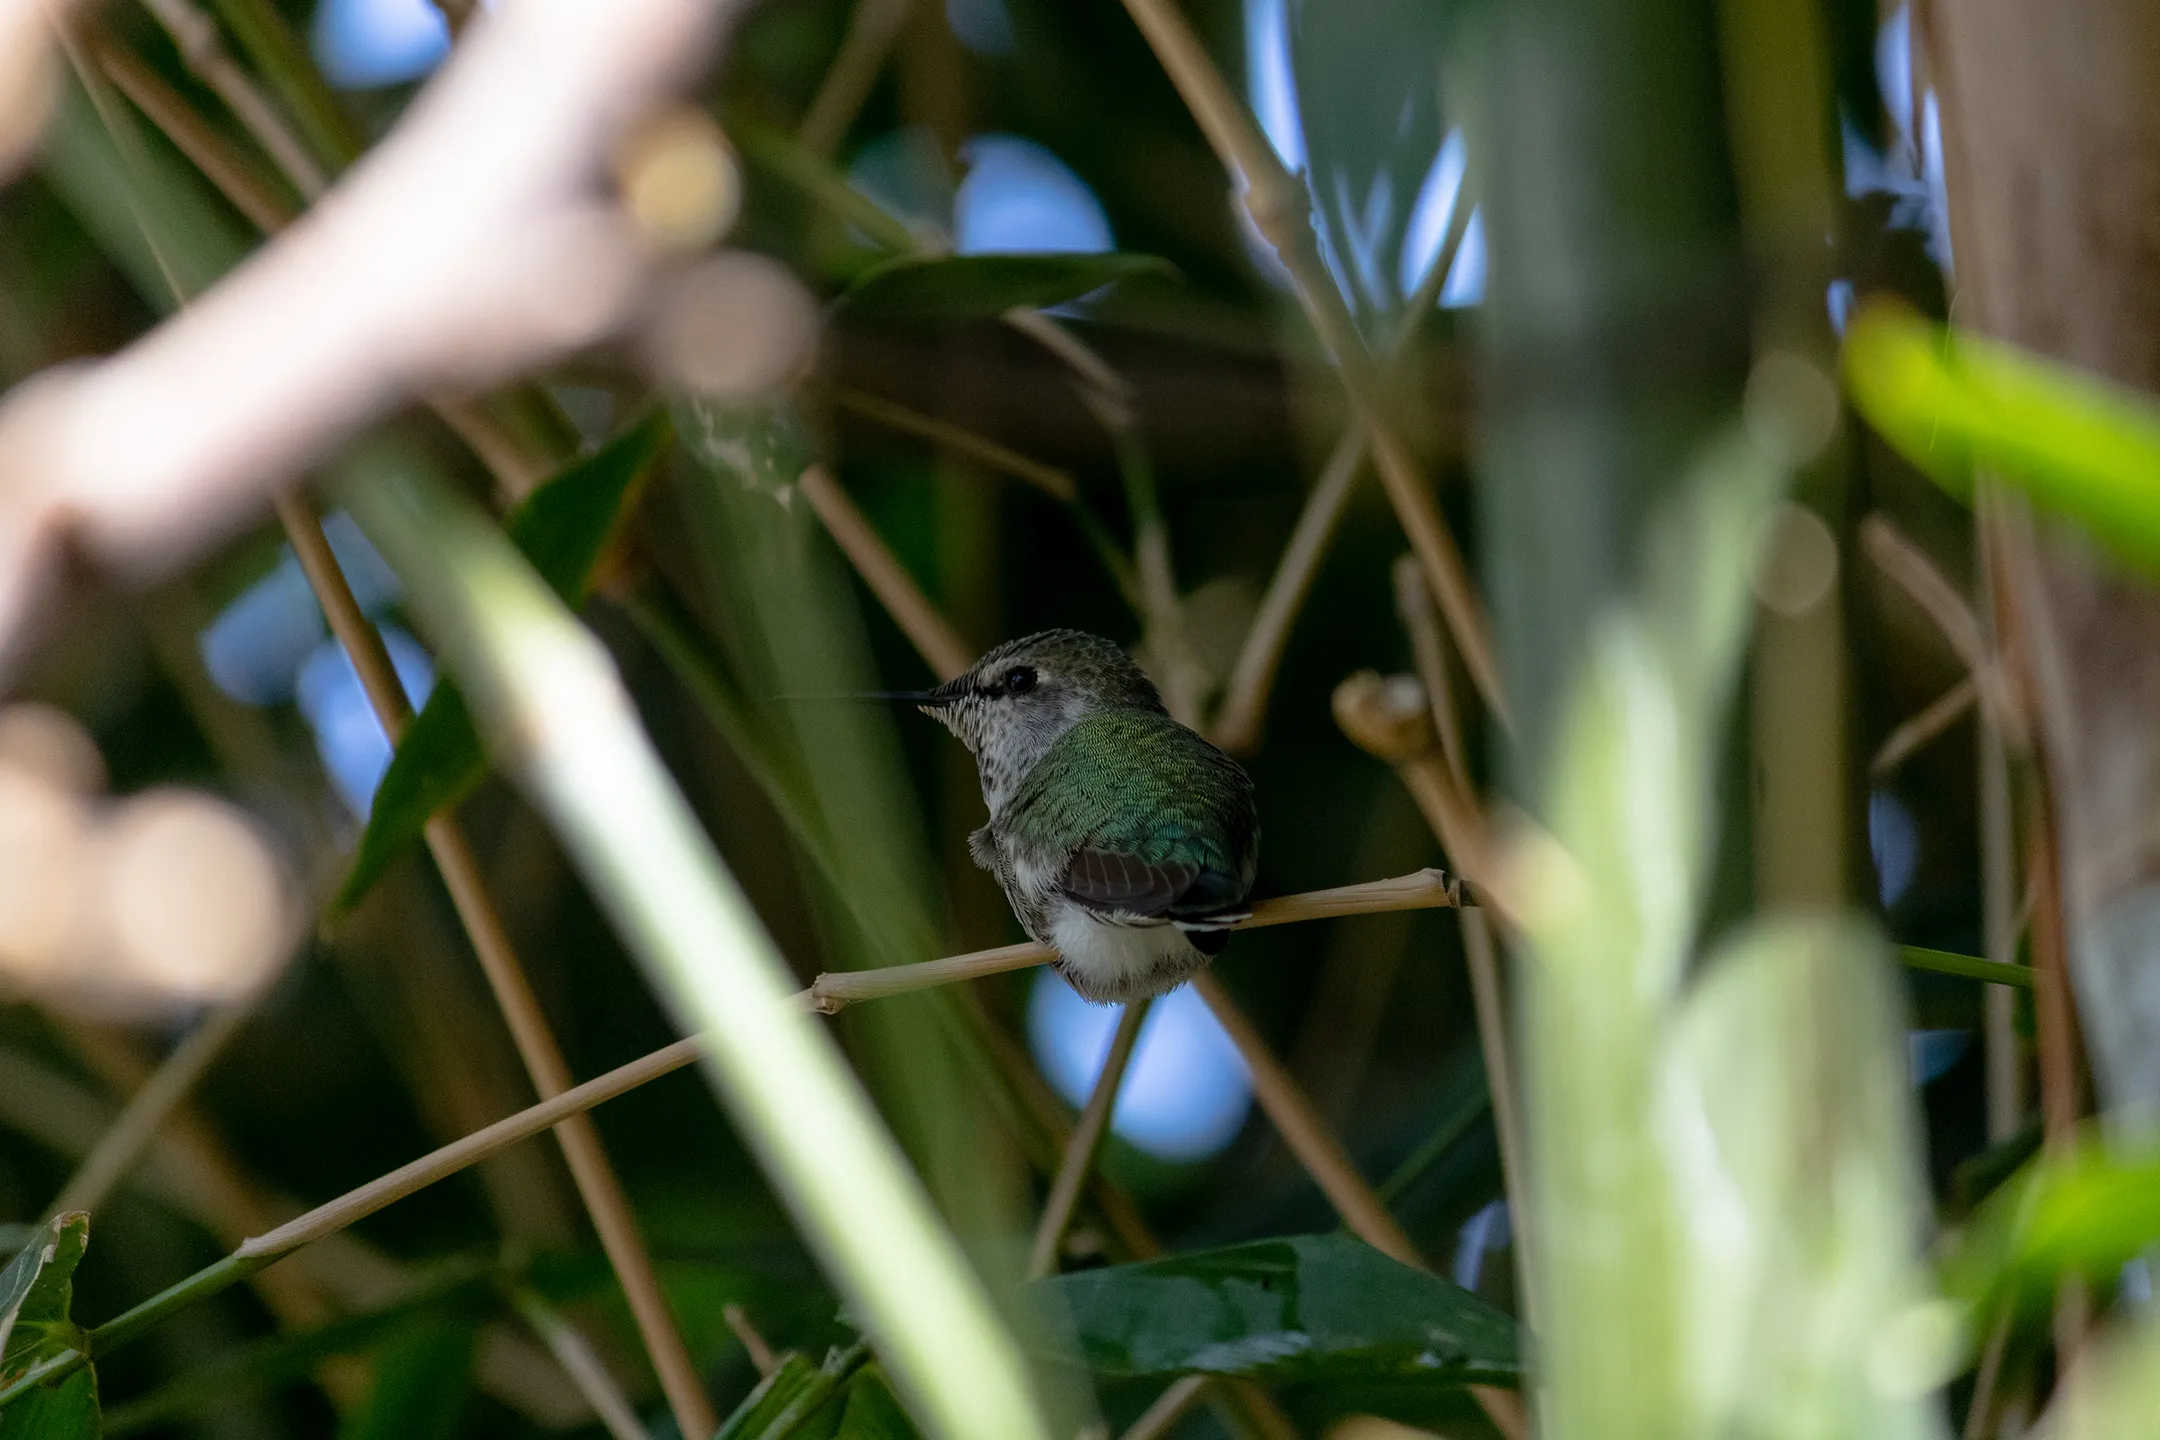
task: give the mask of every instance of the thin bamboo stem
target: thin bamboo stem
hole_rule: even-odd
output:
[[[1145,998],[1124,1005],[1101,1070],[1066,1146],[1036,1230],[1027,1273],[1031,1280],[1054,1274],[1063,1240],[1098,1150],[1107,1133],[1117,1095],[1153,999]]]
[[[1869,765],[1870,778],[1879,781],[1893,772],[1914,754],[1945,732],[1975,706],[1979,688],[1970,671],[1928,705],[1895,728],[1880,746]]]
[[[845,386],[831,385],[820,388],[834,403],[866,419],[927,440],[1033,486],[1067,505],[1078,499],[1077,483],[1069,472],[1030,457],[968,429],[877,396]]]
[[[1189,24],[1168,0],[1124,0],[1128,10],[1225,167],[1244,182],[1245,207],[1282,262],[1316,334],[1332,354],[1356,416],[1368,428],[1382,484],[1422,565],[1474,682],[1502,726],[1510,725],[1509,712],[1481,606],[1461,557],[1410,454],[1388,422],[1376,369],[1343,299],[1320,261],[1303,186],[1286,171],[1268,141],[1212,64]]]
[[[1029,942],[914,964],[871,970],[822,973],[798,998],[819,1013],[832,1014],[849,1004],[995,975],[1047,963],[1056,953],[1047,945]],[[1426,869],[1405,876],[1255,902],[1251,917],[1231,928],[1253,929],[1317,919],[1400,910],[1452,906],[1458,903],[1455,882],[1438,870]]]
[[[1160,1440],[1199,1403],[1212,1376],[1194,1374],[1182,1377],[1166,1388],[1158,1397],[1121,1435],[1120,1440]]]
[[[1297,1082],[1211,972],[1202,971],[1192,983],[1233,1042],[1247,1066],[1255,1099],[1304,1169],[1310,1175],[1353,1234],[1400,1263],[1422,1269],[1431,1268],[1314,1109]],[[1514,1440],[1527,1435],[1527,1424],[1518,1398],[1512,1392],[1489,1386],[1471,1386],[1470,1391],[1498,1429]]]
[[[2081,1108],[2077,1043],[2058,859],[2052,824],[2042,804],[2035,804],[2031,828],[2031,892],[2034,902],[2032,938],[2035,962],[2034,1004],[2044,1148],[2049,1154],[2064,1155],[2075,1145],[2077,1116]],[[2089,1296],[2079,1279],[2065,1276],[2058,1289],[2053,1321],[2053,1334],[2058,1372],[2067,1375],[2083,1348],[2090,1315]]]
[[[590,1120],[582,1116],[561,1126],[556,1135],[576,1186],[617,1277],[677,1423],[686,1435],[709,1434],[719,1421],[669,1307],[620,1181]],[[445,812],[426,821],[424,837],[534,1087],[543,1100],[565,1092],[572,1084],[570,1070],[497,910],[487,893],[469,843],[452,817]],[[303,570],[335,634],[351,660],[380,723],[395,744],[411,722],[411,707],[379,632],[362,612],[310,504],[289,490],[275,498],[278,514]]]
[[[1880,515],[1871,515],[1862,520],[1858,534],[1871,561],[1921,607],[1974,678],[1982,697],[1995,711],[2009,741],[2021,750],[2027,747],[2029,731],[2013,693],[1992,656],[1979,621],[1973,609],[1918,547]]]
[[[1977,751],[1984,953],[1991,962],[2015,962],[2020,925],[2017,890],[2016,835],[2008,746],[2000,721],[1990,707],[1980,707]],[[2016,997],[2007,988],[1988,989],[1984,1001],[1988,1132],[1991,1143],[2009,1139],[2022,1127],[2029,1103],[2023,1041],[2018,1033]],[[1989,654],[2001,655],[2003,635],[2010,629],[2009,590],[2002,583],[1997,545],[2000,501],[1991,486],[1981,486],[1976,497],[1976,549]]]
[[[188,0],[141,0],[174,41],[189,69],[214,92],[309,202],[318,198],[329,188],[328,174],[245,70],[240,68],[223,46],[215,20]]]
[[[97,29],[85,34],[86,48],[102,72],[257,229],[267,234],[291,223],[294,209],[257,170],[253,162],[209,124],[141,58]]]
[[[950,680],[967,670],[978,651],[965,642],[932,604],[853,501],[823,466],[813,465],[804,470],[796,485],[851,564],[940,680]]]
[[[846,136],[874,87],[906,20],[910,0],[858,0],[840,50],[827,72],[797,132],[796,141],[804,150],[821,157],[830,156]]]
[[[779,1360],[765,1338],[752,1323],[741,1305],[731,1302],[723,1306],[722,1313],[724,1322],[742,1345],[748,1358],[761,1377],[770,1375],[779,1367]]]
[[[648,1435],[630,1403],[582,1333],[532,1286],[520,1283],[511,1289],[510,1301],[594,1411],[613,1440],[648,1440]]]
[[[253,1013],[260,994],[251,994],[217,1007],[192,1029],[133,1095],[113,1125],[105,1131],[48,1208],[47,1217],[65,1212],[97,1210],[190,1092]]]
[[[1233,667],[1210,732],[1215,744],[1236,755],[1257,750],[1273,686],[1295,619],[1302,608],[1345,511],[1356,477],[1368,451],[1364,429],[1354,422],[1343,433],[1304,504]]]

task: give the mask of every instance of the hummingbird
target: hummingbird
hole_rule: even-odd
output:
[[[1252,781],[1235,761],[1168,714],[1157,688],[1119,645],[1088,633],[1059,628],[1010,641],[988,652],[965,673],[934,689],[888,696],[915,703],[963,741],[976,760],[990,820],[968,837],[971,857],[995,876],[1026,933],[1056,950],[1055,967],[1081,996],[1098,1003],[1126,1002],[1163,993],[1188,980],[1222,949],[1255,881],[1259,833]]]

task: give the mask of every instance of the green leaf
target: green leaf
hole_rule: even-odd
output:
[[[721,1427],[714,1440],[834,1440],[850,1402],[851,1385],[843,1390],[843,1383],[862,1370],[866,1352],[860,1342],[850,1348],[831,1352],[822,1366],[814,1366],[798,1352],[784,1356],[778,1368],[758,1385]],[[878,1432],[865,1432],[865,1440]]]
[[[1892,446],[1954,496],[1968,498],[1975,467],[1986,467],[2026,493],[2036,508],[2080,522],[2100,545],[2148,573],[2160,574],[2160,408],[2148,398],[2029,354],[1927,322],[1893,304],[1875,303],[1863,308],[1846,329],[1844,367],[1848,391],[1860,412]]]
[[[920,1440],[920,1433],[894,1394],[881,1368],[872,1363],[859,1370],[849,1382],[845,1392],[845,1408],[834,1440]]]
[[[2104,1278],[2160,1240],[2160,1154],[2113,1155],[2095,1138],[2061,1156],[2036,1158],[1984,1204],[1945,1262],[1945,1288],[1983,1313],[2004,1301],[2037,1309],[2046,1305],[2064,1275]]]
[[[654,413],[542,484],[504,519],[504,531],[556,593],[573,606],[582,604],[607,545],[673,433],[665,412]],[[486,775],[486,755],[463,696],[449,680],[438,684],[402,739],[378,789],[352,868],[330,906],[332,915],[349,913],[435,814],[465,798]]]
[[[1435,1384],[1510,1383],[1521,1373],[1515,1322],[1507,1315],[1444,1279],[1400,1264],[1350,1236],[1333,1234],[1258,1241],[1174,1258],[1075,1273],[1043,1282],[1068,1308],[1084,1359],[1092,1370],[1112,1376],[1161,1376],[1197,1372],[1284,1380],[1414,1377]]]
[[[471,1396],[477,1331],[471,1323],[437,1322],[409,1328],[376,1352],[374,1380],[365,1403],[347,1417],[339,1432],[340,1440],[448,1440],[458,1432],[464,1409]]]
[[[870,269],[840,297],[839,306],[850,318],[875,320],[950,321],[995,317],[1015,308],[1041,308],[1069,302],[1110,284],[1140,276],[1175,277],[1176,269],[1160,256],[1113,251],[1100,254],[984,255],[897,259]]]
[[[97,1383],[93,1367],[86,1365],[74,1370],[57,1385],[35,1387],[0,1410],[0,1440],[98,1440],[101,1434]]]
[[[89,1216],[81,1211],[57,1216],[0,1273],[0,1387],[16,1382],[40,1361],[83,1346],[82,1335],[69,1316],[72,1293],[71,1276],[86,1250]]]

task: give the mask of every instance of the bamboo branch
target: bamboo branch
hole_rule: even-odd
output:
[[[881,604],[941,680],[949,680],[965,672],[979,652],[965,642],[935,608],[857,506],[822,465],[811,465],[800,475],[797,486],[832,537]]]
[[[831,1014],[850,1004],[1023,969],[1049,962],[1056,953],[1047,945],[1029,942],[908,965],[872,970],[822,973],[798,998],[820,1013]],[[1457,905],[1457,885],[1439,870],[1427,869],[1404,876],[1256,902],[1250,918],[1230,928],[1249,929],[1348,915]]]
[[[1119,1440],[1161,1440],[1200,1402],[1204,1390],[1212,1377],[1201,1374],[1191,1374],[1172,1382],[1123,1433]]]
[[[1239,653],[1211,727],[1211,739],[1232,754],[1247,754],[1258,748],[1274,681],[1297,614],[1302,608],[1345,511],[1354,482],[1368,451],[1364,429],[1354,422],[1343,433],[1304,504]]]
[[[704,1435],[716,1429],[719,1421],[659,1283],[630,1204],[594,1125],[582,1116],[560,1126],[556,1135],[579,1193],[616,1276],[679,1428],[687,1435]],[[571,1088],[571,1073],[499,914],[484,886],[477,862],[455,818],[446,812],[430,817],[423,835],[537,1094],[544,1100]],[[410,724],[411,707],[378,631],[361,611],[316,516],[305,500],[289,490],[275,499],[279,517],[317,599],[355,669],[384,732],[397,744]]]
[[[1431,1268],[1318,1115],[1296,1081],[1210,971],[1202,971],[1192,983],[1245,1059],[1255,1098],[1284,1141],[1348,1227],[1358,1238],[1403,1264],[1422,1269]],[[1471,1392],[1497,1428],[1512,1440],[1523,1440],[1528,1430],[1518,1398],[1511,1392],[1492,1386],[1470,1386]]]
[[[105,1131],[48,1208],[46,1218],[69,1211],[96,1211],[174,1112],[254,1012],[260,994],[250,994],[214,1009],[189,1032],[135,1093],[111,1127]]]
[[[2009,743],[2020,749],[2029,747],[2029,729],[2017,700],[1985,640],[1983,630],[1972,609],[1922,551],[1880,515],[1868,515],[1859,526],[1860,539],[1869,559],[1930,617],[1957,658],[1969,669],[1982,697],[1994,711]]]
[[[958,425],[850,387],[834,384],[819,387],[834,403],[866,419],[931,441],[940,447],[975,460],[1033,486],[1061,502],[1071,504],[1079,498],[1076,482],[1070,472],[1034,459]]]
[[[1459,553],[1410,454],[1388,422],[1373,361],[1340,294],[1319,258],[1304,187],[1287,172],[1267,140],[1212,64],[1189,24],[1168,0],[1125,0],[1127,9],[1226,168],[1243,182],[1246,209],[1281,261],[1320,341],[1332,352],[1355,415],[1369,432],[1381,481],[1427,577],[1475,684],[1502,725],[1509,725],[1509,713],[1480,604]]]
[[[1974,676],[1969,672],[1928,705],[1897,726],[1884,741],[1870,762],[1870,779],[1878,781],[1888,776],[1913,755],[1947,730],[1975,706],[1979,691]]]
[[[582,1333],[529,1284],[520,1283],[511,1288],[510,1302],[555,1359],[602,1422],[612,1440],[650,1440],[628,1400]]]
[[[266,234],[283,228],[294,218],[294,209],[258,171],[252,161],[193,110],[192,106],[132,51],[98,29],[85,33],[85,46],[104,74],[256,228]]]
[[[1124,1004],[1105,1059],[1062,1157],[1036,1230],[1027,1273],[1030,1279],[1042,1278],[1056,1272],[1060,1247],[1094,1159],[1109,1127],[1116,1098],[1153,999],[1144,998]]]
[[[189,70],[213,90],[309,202],[318,199],[329,187],[329,176],[287,124],[283,116],[225,50],[215,21],[189,0],[141,0],[173,40]]]

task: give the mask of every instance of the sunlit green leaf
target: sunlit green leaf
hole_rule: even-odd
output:
[[[583,602],[607,545],[673,433],[665,412],[656,412],[542,484],[504,519],[505,532],[550,586],[573,606]],[[433,815],[467,796],[486,774],[486,756],[463,696],[447,678],[438,684],[404,736],[378,789],[352,867],[332,904],[332,913],[350,912]]]
[[[1195,1372],[1283,1379],[1416,1377],[1439,1385],[1513,1381],[1520,1369],[1516,1330],[1511,1317],[1442,1278],[1400,1264],[1350,1236],[1333,1234],[1259,1241],[1161,1260],[1074,1273],[1041,1283],[1068,1308],[1084,1359],[1098,1373],[1120,1376],[1167,1375]]]
[[[871,269],[843,294],[839,303],[849,317],[875,320],[954,321],[997,316],[1017,307],[1040,308],[1065,303],[1117,282],[1143,276],[1173,276],[1176,272],[1169,262],[1152,255],[1114,252],[1100,254],[982,255],[897,259]]]
[[[0,1273],[0,1386],[17,1381],[38,1362],[66,1350],[82,1348],[81,1336],[71,1319],[72,1275],[87,1248],[88,1214],[72,1212],[52,1219],[33,1243],[23,1249]]]
[[[1951,1254],[1945,1268],[1945,1284],[1955,1294],[1982,1308],[2003,1299],[2035,1306],[2044,1304],[2065,1275],[2107,1276],[2160,1240],[2160,1154],[2114,1155],[2095,1138],[2061,1156],[2036,1158],[1986,1202]]]
[[[1896,449],[1955,496],[1969,496],[1974,468],[1985,467],[2027,494],[2037,508],[2081,522],[2100,545],[2149,572],[2160,572],[2160,404],[2084,373],[1926,321],[1891,304],[1872,304],[1855,316],[1846,332],[1844,365],[1848,390],[1863,415]]]

